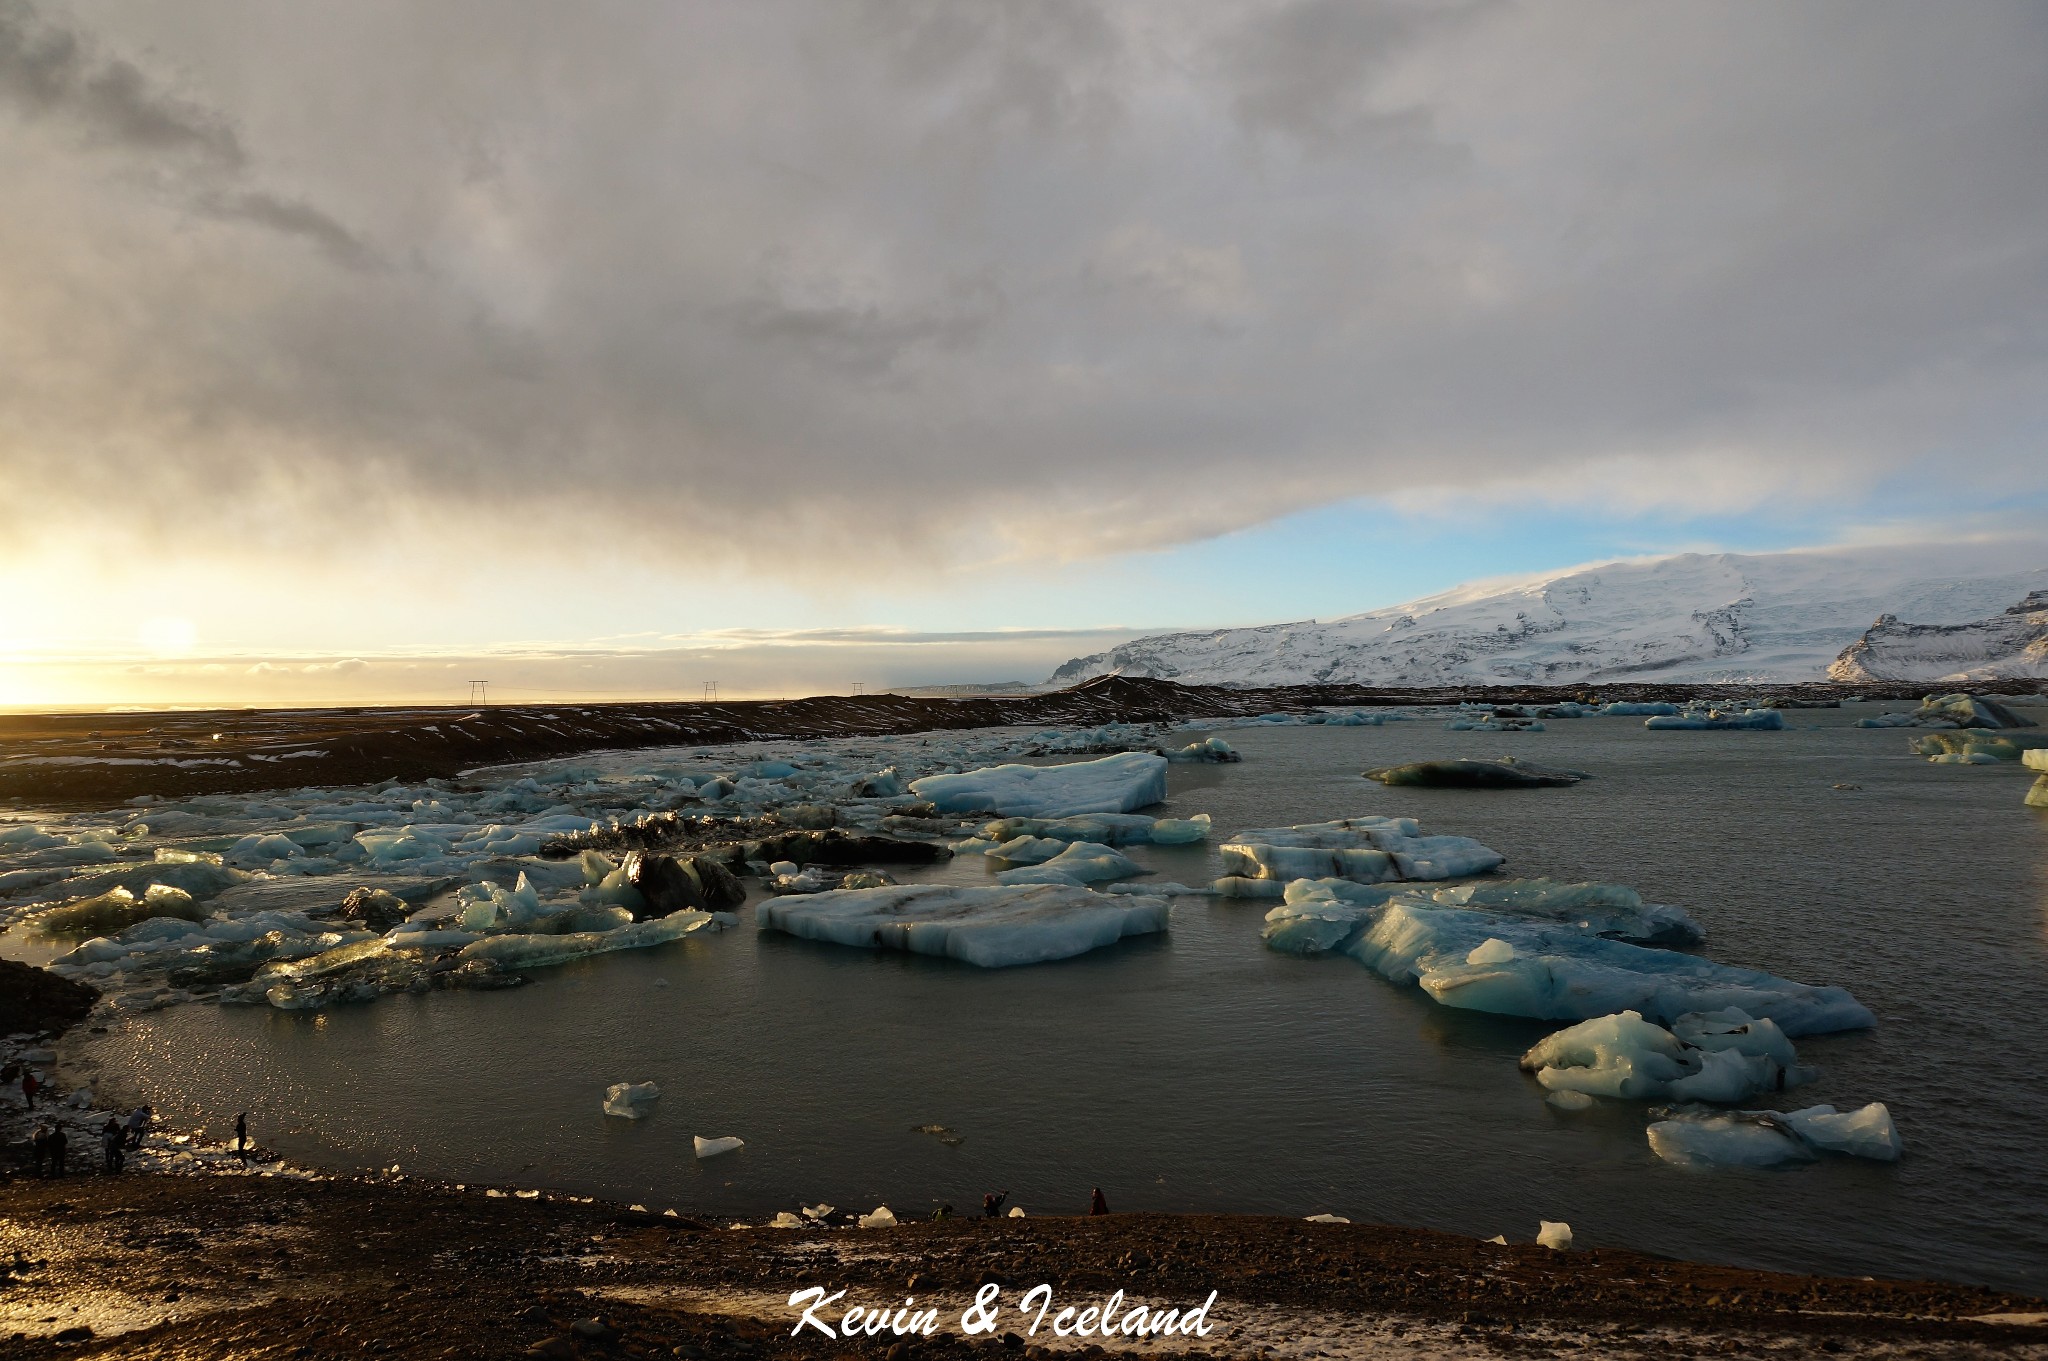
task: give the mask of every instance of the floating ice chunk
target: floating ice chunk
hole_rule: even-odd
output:
[[[744,1146],[744,1140],[736,1136],[726,1136],[707,1138],[700,1136],[693,1136],[693,1145],[695,1158],[704,1159],[732,1152]]]
[[[650,1081],[638,1084],[622,1083],[609,1086],[606,1091],[602,1107],[604,1114],[630,1119],[640,1119],[652,1114],[652,1105],[662,1095],[657,1083]]]
[[[957,959],[984,967],[1007,967],[1067,958],[1131,936],[1166,930],[1170,910],[1165,900],[1147,897],[1110,898],[1070,884],[974,886],[902,885],[763,902],[756,911],[760,925],[805,938],[867,948],[893,949]]]
[[[1783,713],[1776,709],[1753,709],[1736,712],[1710,708],[1703,710],[1693,709],[1674,715],[1655,716],[1645,719],[1644,728],[1655,730],[1715,730],[1738,729],[1771,731],[1785,729]]]
[[[1590,882],[1569,884],[1543,878],[1490,880],[1434,889],[1430,898],[1439,905],[1490,911],[1568,924],[1588,933],[1644,944],[1691,944],[1705,940],[1705,930],[1679,907],[1645,903],[1635,889],[1620,885]]]
[[[1681,712],[1676,704],[1666,701],[1644,702],[1614,701],[1603,706],[1596,712],[1606,716],[1674,716]]]
[[[1446,722],[1446,730],[1453,731],[1506,732],[1542,732],[1546,730],[1544,722],[1525,716],[1499,715],[1487,715],[1475,718],[1456,718]]]
[[[1817,1149],[1884,1161],[1897,1161],[1902,1151],[1902,1142],[1885,1104],[1872,1102],[1855,1111],[1837,1112],[1832,1106],[1822,1105],[1787,1113],[1781,1119]]]
[[[1570,1226],[1565,1222],[1539,1221],[1539,1231],[1536,1241],[1538,1245],[1554,1250],[1561,1251],[1569,1250],[1574,1242]]]
[[[1788,1036],[1870,1027],[1876,1019],[1842,988],[1808,986],[1759,971],[1728,966],[1684,954],[1595,937],[1569,927],[1468,910],[1437,908],[1398,898],[1390,901],[1368,928],[1343,949],[1392,981],[1416,981],[1438,1002],[1459,1008],[1542,1019],[1581,1020],[1629,1010],[1661,1022],[1692,1012],[1736,1006],[1750,1016],[1772,1018]],[[1516,958],[1503,964],[1476,965],[1465,962],[1472,950],[1495,935],[1515,946]]]
[[[1341,902],[1330,898],[1311,902],[1289,903],[1273,909],[1267,914],[1262,936],[1268,947],[1278,952],[1299,955],[1315,955],[1335,950],[1356,936],[1375,909]]]
[[[854,797],[869,798],[891,798],[901,796],[906,790],[897,767],[891,766],[857,782],[853,791]]]
[[[1231,876],[1260,879],[1338,878],[1369,884],[1395,880],[1436,880],[1488,873],[1505,862],[1505,857],[1470,838],[1451,836],[1422,836],[1414,819],[1365,817],[1283,828],[1257,829],[1237,833],[1220,847],[1224,870]]]
[[[1874,1102],[1854,1112],[1840,1113],[1827,1104],[1793,1112],[1745,1111],[1718,1113],[1666,1111],[1646,1130],[1650,1147],[1665,1161],[1686,1167],[1761,1166],[1814,1161],[1821,1151],[1836,1152],[1884,1161],[1896,1161],[1903,1147],[1886,1106]]]
[[[737,922],[733,914],[686,910],[602,932],[572,932],[556,935],[510,933],[483,937],[462,948],[459,960],[483,959],[512,970],[554,965],[597,954],[626,949],[644,948],[677,940],[693,933],[720,930]]]
[[[1236,763],[1242,761],[1242,756],[1220,737],[1211,737],[1203,741],[1196,741],[1184,747],[1163,753],[1171,763]]]
[[[1016,1205],[1012,1205],[1007,1213],[1007,1217],[1014,1218],[1026,1218],[1026,1213],[1021,1206]]]
[[[1567,1089],[1549,1092],[1545,1099],[1546,1103],[1558,1109],[1570,1112],[1582,1111],[1593,1107],[1598,1104],[1595,1098],[1583,1092]]]
[[[1504,964],[1515,959],[1515,948],[1507,942],[1496,938],[1490,938],[1468,953],[1466,963],[1476,965]]]
[[[1927,696],[1913,716],[1917,722],[1931,726],[1938,723],[1945,723],[1958,728],[2007,729],[2036,726],[2029,718],[1994,699],[1963,693]]]
[[[988,858],[1001,860],[1013,865],[1023,865],[1043,863],[1063,853],[1071,843],[1048,837],[1021,835],[1004,842],[986,852]]]
[[[985,810],[1008,816],[1059,818],[1088,813],[1122,813],[1165,801],[1167,760],[1151,753],[1128,752],[1091,761],[1051,766],[1006,765],[962,773],[929,776],[912,782],[911,791],[943,812],[962,813]]]
[[[1753,1018],[1735,1007],[1715,1011],[1682,1015],[1672,1021],[1671,1030],[1678,1039],[1691,1046],[1708,1051],[1730,1050],[1746,1056],[1768,1058],[1787,1069],[1795,1068],[1798,1059],[1791,1041],[1774,1021],[1762,1018]]]
[[[1004,871],[995,876],[999,884],[1059,882],[1090,883],[1129,877],[1147,872],[1140,866],[1108,846],[1089,842],[1064,843],[1059,853],[1034,868]]]
[[[512,930],[530,923],[542,915],[542,908],[536,891],[522,871],[512,890],[490,882],[466,886],[458,892],[458,901],[463,904],[454,924],[464,931],[481,932]]]
[[[1304,1222],[1331,1224],[1348,1224],[1352,1222],[1346,1217],[1331,1213],[1320,1213],[1315,1215],[1307,1216]]]
[[[1909,744],[1916,753],[1928,757],[1931,762],[1966,764],[1991,764],[2020,761],[2027,750],[2048,748],[2048,736],[2033,734],[2001,734],[1974,730],[1935,732],[1911,740]]]
[[[1364,771],[1364,777],[1385,785],[1448,788],[1512,789],[1574,785],[1587,777],[1584,772],[1550,768],[1519,762],[1510,756],[1491,760],[1457,759],[1427,761]]]
[[[1212,827],[1210,815],[1204,813],[1185,819],[1154,819],[1138,814],[1093,814],[1059,818],[1004,818],[989,822],[983,829],[982,837],[999,842],[1047,839],[1066,842],[1087,841],[1113,846],[1132,844],[1191,844],[1206,839]]]
[[[858,1226],[862,1228],[882,1228],[895,1227],[898,1221],[886,1205],[877,1207],[873,1212],[858,1217]]]

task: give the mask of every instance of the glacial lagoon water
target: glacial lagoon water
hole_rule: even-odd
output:
[[[626,1198],[658,1208],[754,1217],[816,1201],[914,1216],[1002,1189],[1030,1213],[1079,1213],[1099,1185],[1115,1210],[1321,1213],[1529,1240],[1541,1219],[1569,1221],[1578,1241],[1775,1269],[1942,1278],[2048,1293],[2048,815],[2020,806],[2030,775],[2015,768],[1929,765],[1906,751],[1904,733],[1853,729],[1854,710],[1796,712],[1789,732],[1646,732],[1635,718],[1560,720],[1538,734],[1452,733],[1430,718],[1373,728],[1255,727],[1228,731],[1242,765],[1173,768],[1169,814],[1213,813],[1219,832],[1365,813],[1401,813],[1505,851],[1509,873],[1625,882],[1702,920],[1712,958],[1848,988],[1882,1018],[1877,1030],[1799,1042],[1824,1075],[1783,1105],[1888,1103],[1907,1147],[1896,1166],[1842,1158],[1783,1170],[1684,1172],[1649,1152],[1642,1106],[1611,1102],[1576,1116],[1552,1110],[1515,1059],[1550,1026],[1448,1010],[1343,958],[1292,959],[1261,947],[1262,902],[1179,899],[1170,932],[1052,965],[1006,970],[816,944],[742,928],[660,949],[586,959],[511,992],[399,996],[310,1015],[192,1005],[139,1016],[91,1042],[90,1053],[173,1121],[224,1130],[243,1107],[263,1141],[305,1162]],[[1594,774],[1576,788],[1497,792],[1388,789],[1359,778],[1363,768],[1431,757],[1506,753]],[[1205,884],[1216,872],[1214,846],[1129,848],[1163,880]],[[599,1114],[607,1084],[650,1079],[665,1091],[652,1118],[632,1123]],[[692,1135],[745,1137],[742,1152],[697,1162]],[[971,855],[925,877],[976,883],[988,870]],[[957,1145],[913,1131],[931,1123],[957,1131]]]

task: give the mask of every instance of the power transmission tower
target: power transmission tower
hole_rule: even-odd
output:
[[[469,696],[471,703],[487,703],[487,680],[471,680],[468,682],[470,689]]]
[[[716,680],[711,680],[703,682],[704,699],[709,702],[716,702],[718,697]]]
[[[852,686],[852,695],[858,697],[863,695],[865,691],[865,682],[854,682]]]

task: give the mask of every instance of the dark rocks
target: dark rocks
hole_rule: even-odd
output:
[[[364,929],[380,933],[386,932],[407,919],[413,909],[406,901],[381,888],[357,887],[345,897],[337,914],[339,918],[360,923]]]
[[[825,831],[797,831],[748,842],[743,847],[745,859],[769,862],[787,860],[797,864],[848,867],[870,864],[928,864],[951,858],[950,849],[938,843],[852,833],[833,829]]]
[[[36,967],[12,961],[0,960],[0,1034],[64,1030],[85,1018],[101,995],[96,989]]]
[[[1420,762],[1365,771],[1364,777],[1389,786],[1482,789],[1514,789],[1573,785],[1588,777],[1582,772],[1542,767],[1503,757],[1496,760],[1456,759]]]
[[[628,854],[623,867],[627,881],[640,892],[645,905],[635,913],[636,919],[666,916],[680,910],[729,911],[745,903],[745,888],[727,868],[709,855],[670,856],[637,851]]]

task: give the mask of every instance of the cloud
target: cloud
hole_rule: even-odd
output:
[[[0,100],[28,117],[59,122],[90,142],[150,153],[177,153],[227,167],[238,167],[245,157],[233,128],[218,115],[193,102],[171,95],[129,61],[98,55],[77,32],[46,20],[25,0],[0,0]]]
[[[824,593],[883,582],[935,591],[964,563],[1019,571],[1193,541],[1359,495],[1410,505],[1533,494],[1624,509],[1880,503],[1955,472],[2020,493],[2048,488],[2039,453],[2048,360],[2048,181],[2035,168],[2048,128],[2048,32],[2030,5],[1588,3],[1582,6],[1159,0],[622,7],[575,13],[530,0],[453,0],[429,9],[96,2],[92,22],[0,6],[0,139],[10,209],[0,220],[0,553],[102,531],[168,550],[352,566],[383,587],[413,589],[399,546],[459,532],[477,558],[577,560],[601,539],[678,584],[736,572]]]

